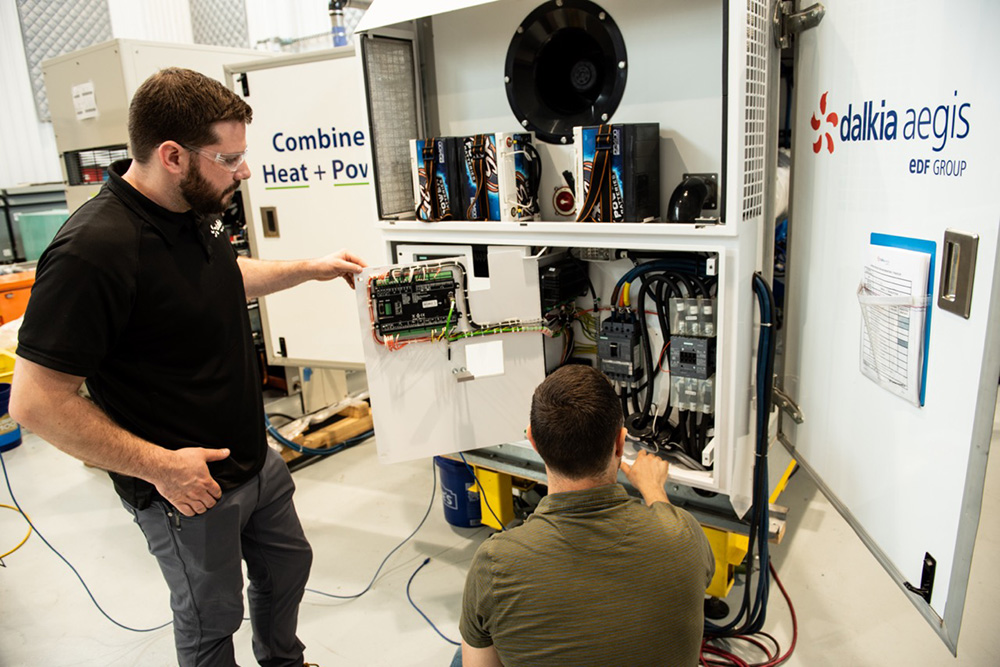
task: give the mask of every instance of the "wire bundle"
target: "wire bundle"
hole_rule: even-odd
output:
[[[382,274],[369,276],[367,298],[373,338],[375,342],[391,351],[398,351],[412,343],[446,341],[452,342],[466,338],[507,333],[537,332],[547,336],[554,335],[545,320],[529,320],[513,319],[484,324],[477,323],[473,318],[469,304],[466,271],[464,266],[457,262],[444,262],[437,264],[424,264],[412,267],[396,268]],[[376,326],[375,301],[373,297],[378,282],[392,281],[403,282],[413,281],[419,278],[423,280],[433,280],[442,275],[446,268],[454,269],[460,277],[460,288],[463,298],[464,310],[456,309],[457,299],[455,293],[449,294],[450,306],[446,320],[440,329],[431,328],[414,331],[403,331],[396,334],[380,337]],[[469,328],[461,330],[454,329],[463,315]]]
[[[768,657],[766,661],[754,665],[772,667],[787,660],[795,646],[796,635],[788,652],[779,657],[780,647],[770,635],[761,632],[766,615],[769,591],[770,575],[774,577],[787,601],[792,615],[794,632],[797,636],[797,623],[791,603],[770,562],[769,549],[769,498],[767,456],[769,417],[771,413],[776,330],[774,326],[775,306],[772,291],[759,273],[753,276],[753,288],[759,305],[760,319],[756,380],[756,432],[753,480],[753,505],[751,509],[748,551],[744,560],[746,567],[746,584],[740,608],[732,620],[722,627],[706,620],[702,659],[702,664],[745,667],[751,664],[713,644],[723,638],[738,639],[761,648]],[[756,586],[752,585],[755,550],[760,563],[760,569],[756,577]],[[767,638],[776,647],[773,655],[757,637]],[[751,602],[751,588],[754,596]]]
[[[639,384],[622,383],[618,385],[624,416],[631,435],[650,451],[663,451],[689,468],[704,470],[705,466],[701,464],[701,455],[708,442],[710,430],[715,426],[712,414],[686,410],[677,410],[677,416],[672,423],[668,391],[666,405],[654,405],[656,375],[669,372],[664,363],[670,343],[669,303],[671,298],[715,297],[717,280],[704,274],[704,257],[683,256],[660,258],[638,264],[619,279],[612,294],[613,310],[609,321],[629,324],[638,329],[644,367],[647,371],[644,380]],[[656,316],[664,342],[654,361],[648,317]],[[647,301],[652,301],[652,310],[647,310]]]

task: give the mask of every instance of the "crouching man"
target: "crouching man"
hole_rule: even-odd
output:
[[[608,379],[590,367],[575,365],[560,368],[540,383],[532,398],[528,438],[546,465],[549,493],[522,526],[492,536],[480,546],[473,560],[465,586],[461,620],[462,660],[464,667],[492,666],[605,665],[697,665],[704,621],[703,596],[715,569],[709,544],[697,521],[686,511],[670,505],[665,491],[668,463],[642,451],[631,467],[622,461],[625,439],[620,401]],[[616,480],[619,467],[646,502],[630,497]]]

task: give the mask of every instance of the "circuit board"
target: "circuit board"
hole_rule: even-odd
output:
[[[450,270],[442,270],[435,273],[414,273],[400,277],[388,276],[373,281],[370,286],[374,325],[380,337],[401,334],[405,336],[424,334],[435,328],[441,328],[449,322],[453,325],[459,320],[460,312],[453,306],[458,287],[454,272]]]

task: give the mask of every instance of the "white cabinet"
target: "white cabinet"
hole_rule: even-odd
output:
[[[565,141],[534,142],[542,164],[539,222],[461,221],[426,222],[414,220],[412,198],[399,207],[379,192],[380,230],[390,247],[422,245],[485,249],[513,248],[523,266],[511,272],[537,274],[558,253],[587,256],[607,249],[610,261],[586,262],[606,321],[618,305],[609,303],[617,282],[637,264],[658,259],[689,262],[714,293],[717,324],[710,414],[690,415],[691,438],[702,437],[692,457],[710,465],[672,466],[677,484],[729,495],[740,513],[749,505],[752,450],[752,379],[756,330],[751,280],[769,233],[763,221],[770,216],[765,175],[774,156],[766,151],[768,76],[777,52],[769,36],[765,3],[625,1],[545,3],[511,0],[485,3],[453,3],[412,23],[413,8],[405,3],[374,3],[359,28],[369,108],[410,95],[417,100],[419,134],[400,137],[399,118],[373,119],[374,172],[380,188],[392,193],[413,180],[407,164],[381,156],[399,155],[409,139],[529,130],[550,134],[552,109],[567,101],[569,117],[587,116],[577,98],[591,94],[584,86],[556,96],[582,61],[594,66],[580,75],[596,77],[598,88],[617,78],[626,80],[619,102],[606,118],[599,116],[581,124],[654,122],[659,124],[659,178],[649,186],[658,190],[661,218],[653,222],[589,223],[558,215],[552,199],[575,163],[571,124]],[[549,340],[537,333],[508,333],[473,339],[416,343],[394,352],[363,331],[380,457],[388,461],[497,445],[523,438],[532,388],[563,359],[562,339]],[[667,344],[651,301],[646,314],[652,357],[643,377],[657,371],[650,411],[661,431],[680,416],[675,409],[663,415],[669,395]],[[687,223],[665,222],[671,195],[687,174],[710,174],[717,188],[713,202]],[[509,102],[512,88],[522,86],[510,45],[521,34],[542,45],[535,71],[536,114]],[[471,379],[463,375],[468,348],[490,338],[501,344],[503,373]],[[387,84],[381,73],[398,59],[399,43],[411,44],[417,76]],[[491,270],[485,290],[477,295],[484,302],[500,301],[512,282]],[[381,266],[364,275],[357,295],[362,323],[372,308],[364,281],[387,270]],[[574,306],[593,311],[593,299],[585,288]],[[635,279],[630,304],[634,312],[642,280]],[[584,332],[576,323],[577,350],[594,346],[581,343]],[[593,93],[595,109],[613,94]],[[530,296],[536,319],[540,315],[538,294]],[[611,23],[621,38],[600,34]],[[597,365],[593,349],[578,356]],[[594,52],[616,54],[610,65]],[[645,409],[645,388],[634,391]],[[636,411],[630,398],[626,412]]]

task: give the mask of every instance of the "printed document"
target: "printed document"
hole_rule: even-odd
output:
[[[862,374],[889,391],[919,406],[925,341],[925,319],[928,302],[928,278],[930,254],[881,245],[871,245],[862,281],[858,289],[858,297],[862,312],[860,365]]]

